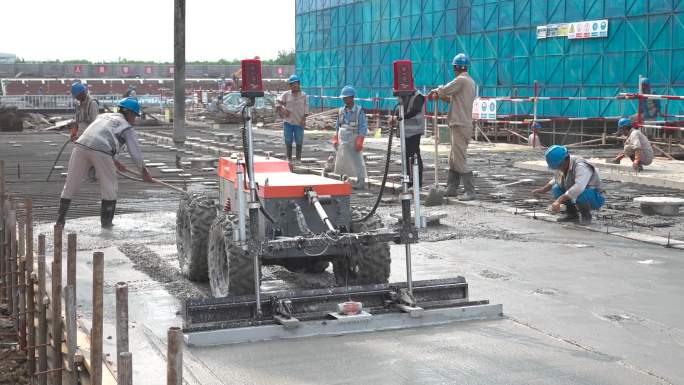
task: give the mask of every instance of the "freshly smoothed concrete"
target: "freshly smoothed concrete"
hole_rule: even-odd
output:
[[[469,281],[471,299],[487,299],[504,305],[505,320],[472,322],[443,326],[332,337],[317,337],[206,348],[187,348],[185,352],[185,380],[190,384],[602,384],[684,384],[684,331],[680,325],[684,315],[683,252],[580,229],[489,210],[480,207],[450,206],[440,228],[446,240],[414,245],[414,279],[424,279],[464,275]],[[145,384],[165,384],[163,353],[166,327],[178,323],[177,304],[170,295],[139,272],[133,272],[129,261],[112,251],[105,275],[109,290],[120,280],[132,280],[140,289],[130,291],[132,319],[136,321],[133,363]],[[156,250],[172,249],[173,214],[160,213],[143,216],[128,215],[117,218],[114,238],[127,242],[148,244]],[[92,226],[93,217],[67,223],[80,231],[87,247],[117,246],[120,242],[94,242],[100,230]],[[392,246],[392,281],[405,281],[403,245]],[[89,299],[85,293],[78,301],[87,310]],[[78,284],[88,285],[88,271]],[[425,235],[424,239],[437,239],[441,234]],[[108,296],[104,305],[110,310],[112,297]],[[92,250],[81,250],[86,257]]]

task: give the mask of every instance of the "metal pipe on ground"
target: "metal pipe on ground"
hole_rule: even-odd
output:
[[[121,368],[122,363],[120,359],[122,353],[129,351],[128,326],[128,287],[126,282],[118,282],[115,287],[116,301],[116,330],[117,364],[117,373]]]
[[[181,328],[177,327],[170,327],[167,332],[167,385],[182,385],[183,379],[182,375],[183,355],[183,334]]]
[[[93,281],[92,302],[93,310],[91,334],[91,354],[90,358],[91,366],[91,385],[102,385],[102,369],[103,347],[103,295],[104,273],[104,252],[93,252]]]
[[[51,274],[52,290],[51,302],[52,308],[52,347],[53,351],[52,362],[52,369],[61,368],[63,360],[62,355],[62,337],[63,333],[62,326],[62,306],[61,302],[62,294],[62,237],[63,227],[59,225],[54,225],[53,258]],[[52,375],[51,385],[62,385],[62,371],[55,371]]]
[[[128,352],[122,352],[118,354],[117,375],[117,385],[133,385],[132,376],[132,353]]]

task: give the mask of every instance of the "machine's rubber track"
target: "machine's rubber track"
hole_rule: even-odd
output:
[[[193,281],[204,282],[208,281],[207,254],[207,240],[211,224],[216,217],[216,207],[213,201],[203,194],[192,194],[192,195],[181,198],[176,220],[176,240],[179,263],[184,276]]]
[[[220,214],[211,225],[208,246],[208,266],[210,286],[214,297],[225,297],[229,295],[245,295],[254,293],[254,283],[253,276],[254,272],[253,261],[249,253],[236,245],[233,240],[233,230],[237,223],[237,217],[233,214]]]
[[[386,242],[374,242],[366,244],[351,246],[351,253],[347,256],[342,256],[333,262],[333,268],[337,285],[342,286],[387,283],[389,278],[391,261],[389,244]],[[355,233],[379,229],[384,226],[380,217],[378,214],[373,214],[369,219],[363,222],[353,223],[351,230]],[[352,207],[352,219],[361,218],[368,214],[369,208]]]

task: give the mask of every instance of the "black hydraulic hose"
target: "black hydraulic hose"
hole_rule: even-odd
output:
[[[247,119],[245,116],[245,110],[248,106],[246,104],[242,109],[241,114],[243,118],[242,136],[243,146],[243,153],[245,161],[245,168],[250,179],[253,180],[253,173],[249,166],[250,162],[248,151],[248,146],[246,134],[246,125]],[[257,192],[255,195],[259,204],[260,210],[266,219],[271,223],[277,226],[276,222],[264,206]]]
[[[395,129],[390,128],[386,158],[385,167],[379,193],[373,206],[370,212],[363,217],[358,219],[352,220],[353,223],[358,223],[363,222],[369,219],[376,211],[382,198],[385,188],[386,183],[388,176],[389,167],[391,158],[393,137]],[[396,111],[397,105],[394,110]]]

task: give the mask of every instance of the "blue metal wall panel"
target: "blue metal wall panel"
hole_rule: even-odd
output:
[[[452,79],[450,60],[459,51],[472,56],[471,74],[480,87],[480,94],[488,96],[531,95],[533,82],[537,81],[544,96],[614,96],[617,92],[635,92],[639,74],[650,77],[655,92],[682,94],[684,82],[684,0],[333,0],[296,0],[296,68],[303,80],[303,87],[311,95],[335,96],[344,84],[355,84],[361,97],[391,96],[391,62],[400,59],[413,59],[416,86],[431,88]],[[537,25],[609,18],[609,37],[600,39],[569,40],[561,37],[537,40],[536,29]],[[583,116],[600,115],[616,116],[634,109],[629,103],[608,101],[588,102],[543,102],[540,113],[551,115]],[[502,112],[531,112],[522,102],[515,108],[502,103]],[[683,103],[671,102],[669,113],[682,113]],[[339,105],[338,101],[327,99],[325,105]]]

